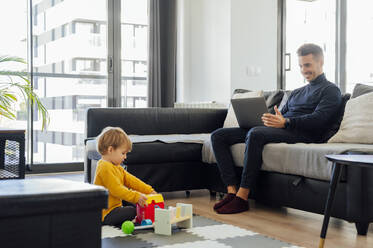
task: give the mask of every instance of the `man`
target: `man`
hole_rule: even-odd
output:
[[[262,163],[262,153],[264,145],[268,143],[278,143],[282,142],[291,143],[303,142],[304,143],[314,143],[321,142],[325,127],[329,126],[332,116],[338,109],[342,100],[341,93],[338,87],[326,79],[323,70],[323,65],[324,61],[322,49],[318,46],[314,44],[304,44],[297,51],[301,73],[309,83],[305,86],[292,91],[286,104],[281,112],[275,107],[275,114],[271,114],[267,113],[262,116],[263,126],[254,127],[249,130],[238,128],[222,128],[213,132],[211,138],[212,145],[222,179],[227,187],[227,195],[219,202],[214,205],[214,209],[217,213],[224,214],[230,214],[242,212],[249,209],[248,198],[251,189],[255,188],[256,180],[259,174]],[[233,159],[230,150],[231,145],[243,142],[246,144],[243,170],[239,187],[237,185],[238,181],[235,174]]]

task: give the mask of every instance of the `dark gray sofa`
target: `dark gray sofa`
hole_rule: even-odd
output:
[[[184,109],[162,108],[129,109],[123,108],[91,108],[87,110],[86,121],[86,134],[88,138],[87,143],[90,143],[89,137],[95,137],[107,126],[117,126],[123,128],[129,135],[153,135],[176,134],[209,133],[222,126],[226,114],[226,110],[205,109]],[[207,166],[202,162],[201,155],[202,144],[195,144],[175,143],[167,144],[160,142],[152,142],[150,143],[134,143],[132,152],[128,153],[126,164],[129,172],[135,175],[154,187],[158,192],[165,192],[182,190],[203,189],[209,188],[207,178]],[[94,175],[94,169],[91,169],[92,165],[92,160],[99,159],[98,153],[87,154],[85,161],[85,181],[92,183]]]
[[[150,184],[159,192],[199,189],[208,189],[212,192],[224,192],[225,188],[221,180],[216,164],[209,164],[201,162],[201,154],[202,144],[178,143],[168,144],[160,142],[151,142],[147,143],[135,143],[132,152],[128,154],[126,163],[128,171]],[[192,134],[199,133],[210,133],[216,129],[222,127],[227,113],[227,109],[184,109],[162,108],[130,109],[120,108],[92,108],[87,110],[86,127],[86,133],[88,140],[98,135],[105,126],[120,126],[129,134],[134,135]],[[270,171],[262,171],[257,186],[250,196],[258,201],[272,205],[290,207],[316,213],[323,213],[329,185],[329,181]],[[373,171],[365,168],[345,168],[344,173],[338,188],[332,212],[332,216],[356,223],[356,227],[359,234],[365,235],[369,225],[373,220]],[[91,167],[91,159],[98,159],[97,154],[88,154],[85,163],[85,171],[86,181],[92,182],[94,173]],[[334,128],[338,128],[344,108],[344,104],[335,119],[335,123],[329,135],[335,132]],[[237,173],[241,173],[242,167],[237,167]],[[350,97],[346,94],[345,101]]]

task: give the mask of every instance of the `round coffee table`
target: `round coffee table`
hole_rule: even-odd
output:
[[[373,155],[363,154],[341,154],[339,155],[327,155],[325,156],[328,160],[333,162],[332,177],[330,183],[328,195],[324,213],[324,216],[322,228],[320,236],[319,248],[324,247],[325,240],[328,226],[333,202],[336,191],[337,185],[340,178],[342,165],[349,166],[357,166],[364,167],[373,168]]]

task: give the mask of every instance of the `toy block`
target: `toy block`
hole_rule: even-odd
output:
[[[176,207],[170,207],[167,209],[161,209],[159,208],[155,209],[155,220],[154,227],[155,233],[165,235],[172,235],[172,224],[176,224],[177,227],[184,228],[191,228],[192,226],[193,211],[192,210],[192,204],[177,203]]]
[[[192,204],[189,204],[177,203],[177,208],[180,207],[181,211],[180,216],[178,219],[177,217],[175,218],[179,220],[176,225],[181,228],[192,228],[193,222],[192,223],[193,218],[192,217],[193,215]]]
[[[165,235],[171,235],[172,233],[171,218],[172,212],[167,209],[157,209],[159,208],[155,209],[155,216],[154,229],[155,233]]]

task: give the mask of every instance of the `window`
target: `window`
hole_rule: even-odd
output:
[[[148,11],[148,0],[121,0],[121,6],[122,10],[121,15],[121,31],[122,39],[121,43],[122,51],[121,55],[122,65],[122,74],[121,93],[122,97],[121,102],[121,106],[126,107],[147,107],[147,75],[148,45]],[[137,84],[133,82],[142,82]]]
[[[0,3],[0,28],[2,35],[0,41],[0,55],[7,55],[20,57],[26,60],[27,58],[27,41],[26,37],[27,33],[27,1],[2,0]],[[15,108],[16,112],[17,120],[10,120],[0,116],[0,126],[6,128],[15,128],[27,130],[27,105],[25,101],[19,100],[16,104]],[[2,64],[2,69],[11,70],[27,71],[27,65],[23,64],[12,64],[8,63],[6,64]],[[19,95],[18,99],[22,99],[22,95]],[[18,81],[17,77],[12,80]],[[0,75],[0,80],[4,79]]]
[[[33,9],[37,10],[32,18],[39,21],[33,27],[34,36],[36,40],[35,47],[38,56],[33,58],[35,76],[33,80],[38,82],[38,87],[34,89],[48,107],[51,119],[50,125],[47,132],[41,132],[40,120],[34,120],[34,147],[33,157],[34,163],[58,163],[83,162],[84,148],[84,128],[85,110],[89,107],[108,107],[108,98],[114,97],[110,87],[114,84],[121,84],[121,98],[122,106],[135,107],[145,107],[147,103],[147,62],[148,0],[121,0],[121,34],[116,41],[112,40],[113,35],[108,35],[108,16],[114,15],[114,11],[107,7],[117,0],[70,0],[50,2],[46,5],[46,0],[41,1],[33,1]],[[107,69],[107,60],[109,48],[114,42],[121,42],[121,83],[110,79]]]
[[[290,90],[304,86],[306,82],[299,70],[298,57],[296,53],[297,49],[304,43],[314,43],[319,45],[323,50],[325,59],[324,62],[324,71],[328,80],[334,82],[335,76],[335,43],[336,29],[335,25],[336,21],[336,7],[335,0],[310,1],[290,0],[286,0],[286,54],[285,58],[286,60],[285,88]]]
[[[356,0],[352,1],[347,1],[347,39],[346,43],[347,47],[346,62],[346,92],[352,93],[354,87],[356,83],[362,83],[370,85],[373,85],[373,69],[371,61],[373,57],[373,50],[372,46],[373,42],[373,33],[369,31],[373,29],[373,1],[363,0]]]
[[[50,114],[50,124],[46,132],[41,131],[40,120],[34,119],[34,127],[33,134],[35,139],[33,158],[34,163],[59,163],[82,162],[84,153],[83,144],[85,109],[89,107],[106,107],[108,80],[106,66],[100,66],[106,64],[107,52],[107,37],[106,28],[101,32],[96,32],[95,27],[97,22],[107,26],[107,0],[67,0],[63,1],[50,1],[50,5],[45,5],[44,1],[33,1],[33,8],[39,10],[33,15],[33,20],[43,20],[34,24],[33,32],[35,37],[39,38],[41,42],[35,43],[36,49],[39,53],[38,57],[34,57],[34,70],[35,74],[34,81],[38,81],[38,87],[34,89],[46,105]]]

